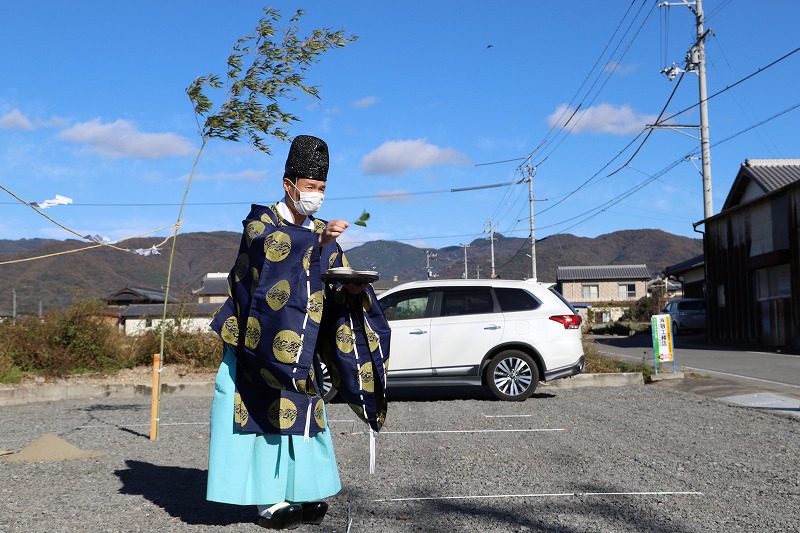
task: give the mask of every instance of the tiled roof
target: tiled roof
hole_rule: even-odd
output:
[[[592,266],[570,266],[558,267],[557,272],[557,279],[561,281],[584,280],[603,280],[607,279],[612,280],[622,279],[626,280],[635,279],[647,280],[651,277],[646,265],[643,264],[639,265],[614,265]]]
[[[679,263],[665,267],[664,272],[667,276],[678,275],[693,269],[698,268],[704,265],[704,255],[702,254]]]
[[[764,194],[772,192],[793,183],[800,181],[800,159],[746,159],[745,163],[741,166],[724,204],[723,211],[740,204],[748,190],[748,186],[752,185],[756,187]],[[752,192],[746,195],[751,198]]]
[[[228,296],[228,283],[226,278],[205,278],[200,288],[193,291],[193,294],[204,295],[221,295]]]
[[[125,302],[139,301],[160,302],[164,302],[165,298],[165,292],[156,290],[131,287],[126,287],[113,293],[104,298],[106,301]]]

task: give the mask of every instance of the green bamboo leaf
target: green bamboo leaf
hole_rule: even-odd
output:
[[[367,226],[366,221],[370,219],[370,215],[365,209],[357,220],[352,223],[359,226],[365,227]]]

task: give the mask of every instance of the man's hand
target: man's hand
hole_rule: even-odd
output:
[[[319,242],[321,246],[323,246],[331,243],[342,234],[349,225],[349,222],[342,220],[332,220],[327,223],[324,232],[320,235]]]
[[[360,294],[370,284],[364,283],[343,283],[342,286],[349,294],[354,295]]]

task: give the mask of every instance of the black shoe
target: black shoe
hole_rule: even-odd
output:
[[[321,524],[328,509],[328,504],[323,501],[316,501],[314,502],[308,502],[302,503],[302,522],[305,524],[310,524],[317,525]]]
[[[303,507],[297,504],[293,504],[281,508],[274,512],[269,519],[259,515],[258,523],[261,527],[278,530],[287,529],[293,529],[298,527],[303,521]]]

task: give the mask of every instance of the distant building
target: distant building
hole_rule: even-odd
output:
[[[705,298],[705,263],[703,255],[699,255],[677,264],[668,266],[663,270],[667,280],[675,280],[680,283],[682,290],[682,296],[689,298]]]
[[[202,280],[202,284],[200,288],[191,292],[198,296],[198,303],[217,303],[222,304],[228,299],[228,273],[215,272],[206,274]]]
[[[160,325],[164,318],[164,310],[165,292],[146,289],[126,287],[106,297],[105,301],[109,309],[117,311],[119,328],[125,335],[137,335]],[[167,307],[166,322],[187,331],[211,331],[209,324],[213,316],[228,296],[227,273],[208,273],[203,278],[201,287],[191,292],[197,296],[198,302],[176,303],[172,297]]]
[[[191,302],[182,304],[168,304],[166,323],[186,331],[203,332],[210,332],[209,322],[221,305],[217,303],[195,303]],[[164,316],[164,308],[163,304],[133,304],[120,311],[120,329],[126,335],[138,335],[161,324]]]
[[[800,350],[800,231],[800,159],[747,159],[741,166],[720,213],[703,221],[705,226],[704,248],[709,338],[713,341],[731,341]]]
[[[586,321],[589,317],[588,309],[592,309],[593,322],[607,322],[618,320],[627,310],[632,303],[647,295],[647,284],[651,277],[646,264],[635,265],[573,266],[562,266],[557,268],[557,290],[571,303],[576,307]]]

